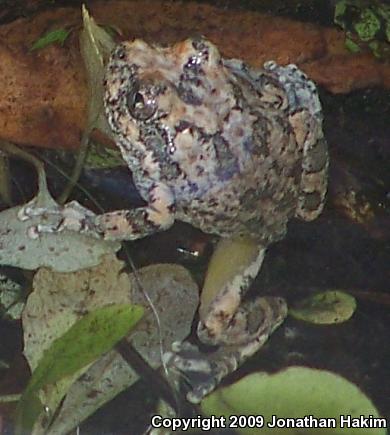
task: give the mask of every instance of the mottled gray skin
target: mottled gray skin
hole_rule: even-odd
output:
[[[160,213],[150,213],[147,206],[139,215],[140,221],[135,222],[133,214],[128,216],[131,229],[124,238],[137,238],[159,229],[168,227],[176,219],[188,222],[204,231],[225,237],[238,234],[250,234],[265,246],[285,236],[287,220],[295,215],[307,220],[314,219],[322,211],[326,189],[328,157],[326,145],[323,137],[321,107],[314,84],[294,65],[281,67],[269,61],[262,70],[254,70],[237,60],[223,60],[214,45],[204,39],[190,40],[168,48],[153,47],[139,40],[123,43],[116,48],[107,67],[105,101],[106,114],[124,158],[132,171],[137,188],[149,205]],[[106,222],[115,239],[115,229]],[[121,223],[118,230],[122,233],[125,223]]]
[[[189,399],[196,402],[215,387],[221,379],[261,347],[275,328],[282,322],[287,312],[285,302],[279,298],[260,298],[252,303],[242,302],[243,295],[260,268],[266,247],[271,243],[284,237],[288,220],[294,216],[311,221],[322,212],[327,184],[328,153],[322,130],[321,108],[315,86],[295,65],[281,66],[268,61],[261,70],[252,69],[240,61],[223,59],[214,45],[204,39],[190,39],[165,49],[151,46],[140,40],[120,44],[114,51],[108,64],[105,79],[105,107],[107,118],[121,152],[132,172],[136,186],[148,205],[135,210],[122,210],[97,216],[94,225],[99,233],[110,239],[136,239],[169,227],[177,219],[187,222],[206,232],[233,239],[242,236],[255,240],[259,253],[240,269],[238,275],[226,283],[211,303],[201,307],[198,335],[202,342],[223,345],[207,360],[189,344],[178,346],[168,359],[178,369],[185,372],[193,389]]]

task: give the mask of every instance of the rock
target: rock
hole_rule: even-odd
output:
[[[91,13],[97,21],[121,30],[123,39],[132,38],[142,38],[150,42],[171,43],[195,34],[203,34],[218,46],[224,56],[240,58],[255,66],[261,66],[265,60],[273,59],[283,64],[291,62],[296,63],[315,81],[332,93],[346,93],[352,90],[374,85],[390,87],[390,65],[380,62],[371,54],[351,54],[344,47],[344,32],[331,28],[325,28],[284,18],[246,11],[227,10],[206,4],[170,2],[155,0],[145,2],[115,0],[108,2],[95,2],[91,8]],[[58,8],[45,11],[31,18],[19,19],[0,28],[0,78],[2,85],[0,89],[0,138],[21,144],[57,148],[77,148],[86,118],[86,104],[87,92],[84,72],[78,45],[77,30],[81,24],[81,11],[77,8]],[[40,37],[49,31],[63,27],[75,29],[63,46],[52,45],[40,50],[31,52],[30,47]]]

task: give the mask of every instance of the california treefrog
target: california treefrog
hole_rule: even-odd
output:
[[[108,64],[105,80],[105,107],[107,118],[123,156],[131,170],[138,190],[148,205],[135,210],[109,213],[98,218],[97,224],[107,237],[133,239],[170,227],[176,219],[190,223],[208,233],[214,233],[226,239],[215,255],[221,257],[231,248],[249,239],[255,242],[256,252],[238,267],[237,276],[230,276],[212,298],[202,298],[198,336],[204,342],[225,347],[229,352],[218,351],[218,360],[214,357],[214,367],[223,360],[218,373],[207,365],[203,372],[212,373],[214,383],[259,348],[286,315],[286,304],[279,298],[261,298],[256,303],[242,304],[242,295],[259,270],[267,245],[284,237],[288,220],[294,216],[311,221],[322,212],[327,184],[328,153],[322,130],[321,108],[315,85],[295,65],[281,66],[268,61],[262,70],[252,69],[241,61],[223,59],[215,46],[204,38],[187,40],[167,48],[149,45],[141,40],[123,43],[116,47]],[[181,369],[188,372],[202,372],[196,358],[188,358],[190,348],[177,346],[178,355],[170,354],[170,358]],[[213,387],[213,381],[208,380],[209,384],[195,385],[191,398],[196,402]],[[249,317],[255,312],[258,316],[255,321]]]
[[[219,346],[218,350],[204,356],[189,344],[177,345],[175,351],[165,356],[168,362],[185,372],[193,388],[188,397],[197,402],[227,374],[260,348],[272,332],[285,318],[288,309],[282,298],[259,298],[251,302],[242,302],[243,295],[258,272],[268,245],[284,237],[288,220],[294,217],[311,220],[318,216],[323,208],[327,185],[328,153],[322,130],[321,107],[315,85],[294,65],[280,66],[271,61],[264,64],[264,69],[253,69],[240,60],[222,58],[216,47],[204,37],[186,40],[169,47],[152,46],[140,40],[122,43],[115,48],[108,63],[104,83],[105,112],[116,142],[133,175],[135,185],[148,205],[136,209],[115,211],[88,219],[89,224],[79,227],[92,229],[108,239],[137,239],[170,227],[176,219],[187,222],[205,231],[222,237],[210,265],[225,270],[227,276],[216,278],[210,270],[204,287],[217,287],[202,296],[198,337],[205,343]]]

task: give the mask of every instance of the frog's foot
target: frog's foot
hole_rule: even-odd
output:
[[[45,218],[51,215],[56,215],[60,213],[60,207],[52,198],[47,196],[48,200],[47,204],[42,202],[38,195],[29,202],[21,207],[18,212],[18,219],[21,221],[26,221],[34,218],[35,217],[41,217]]]
[[[251,348],[250,344],[258,345],[257,349],[250,353],[247,357],[251,356],[258,349],[262,346],[269,336],[283,321],[287,314],[287,306],[285,300],[279,297],[261,297],[254,300],[243,303],[232,316],[225,315],[222,311],[219,313],[221,318],[211,316],[203,322],[199,321],[197,333],[199,338],[203,343],[212,345],[239,346]],[[218,328],[214,325],[218,321]]]
[[[229,373],[235,371],[237,367],[236,360],[229,355],[217,357],[218,351],[209,354],[201,352],[198,347],[188,342],[176,342],[172,344],[172,351],[164,353],[164,364],[177,376],[178,380],[184,380],[186,385],[189,390],[186,396],[188,401],[195,404],[200,402],[203,398],[217,387],[223,377]]]
[[[283,298],[264,297],[243,305],[232,319],[232,325],[227,331],[228,339],[214,352],[207,354],[201,353],[197,347],[186,342],[182,343],[175,343],[171,352],[165,353],[165,361],[169,367],[181,374],[190,388],[186,398],[193,403],[198,403],[217,386],[226,375],[233,372],[248,358],[258,351],[277,327],[283,322],[287,314],[287,305]],[[201,339],[206,337],[200,326],[198,333]]]
[[[36,199],[34,199],[20,209],[18,213],[18,218],[23,221],[30,219],[40,222],[29,227],[29,236],[32,238],[38,238],[41,233],[58,233],[67,230],[80,233],[86,233],[91,236],[100,237],[99,233],[94,222],[96,215],[91,211],[80,205],[77,201],[73,201],[63,206],[61,206],[53,201],[47,206],[38,205]]]

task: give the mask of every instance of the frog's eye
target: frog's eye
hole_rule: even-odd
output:
[[[140,120],[146,120],[152,117],[155,112],[157,108],[157,104],[153,87],[148,84],[143,85],[134,86],[127,96],[127,105],[130,113],[135,119]]]

